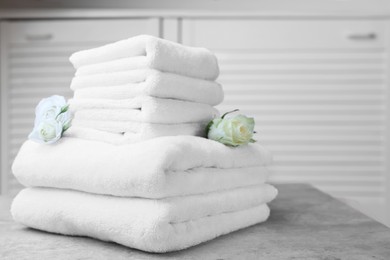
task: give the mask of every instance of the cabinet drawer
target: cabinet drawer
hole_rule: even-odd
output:
[[[122,39],[139,34],[145,34],[158,35],[158,19],[131,19],[109,20],[92,20],[86,21],[82,20],[62,21],[41,21],[13,22],[8,24],[7,42],[12,43],[42,43],[46,42],[50,43],[85,42],[108,42]]]
[[[384,21],[342,20],[308,20],[304,21],[288,20],[260,20],[208,19],[187,19],[183,21],[183,43],[190,43],[197,46],[205,46],[215,49],[220,49],[223,45],[223,49],[310,49],[314,48],[319,49],[350,49],[373,48],[384,48],[385,43],[384,39],[385,25]]]

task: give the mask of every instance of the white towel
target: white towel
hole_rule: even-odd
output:
[[[32,141],[26,141],[22,146],[12,166],[13,172],[19,182],[26,186],[37,186],[79,190],[88,192],[121,196],[133,196],[151,198],[161,198],[179,195],[196,194],[264,183],[269,175],[266,166],[271,162],[271,155],[266,149],[259,145],[255,144],[232,148],[208,139],[192,136],[177,136],[173,137],[161,137],[134,144],[124,145],[113,145],[105,143],[65,137],[59,140],[56,144],[50,145],[39,144]]]
[[[121,69],[130,70],[141,68],[151,68],[167,72],[198,78],[213,80],[218,77],[219,71],[217,60],[215,56],[209,50],[202,48],[189,47],[162,39],[146,35],[141,35],[102,46],[97,48],[76,52],[69,59],[76,69],[86,65],[96,64],[79,70],[79,74],[85,74],[98,73]],[[111,63],[99,65],[96,63],[100,63],[115,60],[123,58],[130,58],[116,66]]]
[[[218,110],[211,106],[206,104],[197,103],[177,100],[156,98],[147,96],[142,96],[131,99],[125,100],[93,99],[69,99],[70,109],[74,114],[74,119],[85,120],[114,121],[131,121],[152,123],[171,124],[205,122],[210,121],[219,115]]]
[[[126,99],[145,95],[163,98],[169,98],[189,101],[213,105],[217,105],[222,102],[224,96],[222,88],[217,82],[191,78],[169,73],[164,73],[154,70],[132,70],[134,71],[107,73],[108,74],[99,74],[88,76],[78,76],[72,79],[71,89],[76,90],[74,94],[75,98],[96,98],[119,99]]]
[[[79,131],[74,130],[77,128],[84,128],[102,132],[102,134],[107,133],[108,135],[113,134],[117,134],[124,135],[128,134],[128,136],[135,135],[139,136],[140,140],[143,140],[161,136],[191,135],[200,136],[205,136],[206,130],[207,122],[194,123],[174,124],[161,124],[147,123],[119,121],[114,121],[106,120],[108,121],[90,120],[78,120],[77,118],[72,120],[72,127],[64,133],[69,134],[72,130],[74,134]],[[94,133],[89,133],[92,135]]]
[[[273,186],[264,185],[194,196],[185,196],[159,200],[154,200],[138,198],[121,198],[109,196],[97,195],[74,191],[39,188],[32,188],[21,191],[14,200],[11,210],[13,217],[16,221],[33,228],[56,233],[71,235],[86,236],[106,241],[111,241],[134,248],[151,252],[165,252],[179,250],[190,247],[228,233],[265,221],[269,215],[269,209],[265,203],[275,198],[277,191]]]
[[[153,127],[137,133],[130,132],[118,133],[108,131],[97,130],[92,128],[85,127],[81,127],[73,125],[70,129],[65,132],[64,136],[69,137],[95,141],[103,142],[115,145],[119,145],[130,144],[140,142],[151,139],[164,136],[176,136],[180,135],[201,136],[205,135],[205,128],[197,129],[190,129],[192,128],[184,129],[173,129],[173,131],[169,131],[166,127],[166,129],[159,130]]]

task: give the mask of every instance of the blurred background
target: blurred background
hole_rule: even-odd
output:
[[[215,52],[219,60],[221,74],[218,80],[223,86],[226,100],[218,108],[223,112],[239,108],[242,113],[256,117],[257,140],[273,152],[274,158],[272,181],[310,183],[319,189],[345,202],[368,215],[390,226],[390,175],[389,171],[390,103],[389,81],[390,55],[390,0],[287,0],[283,1],[241,0],[213,0],[185,1],[175,0],[145,1],[59,0],[1,0],[0,5],[0,22],[1,170],[0,178],[1,194],[13,196],[22,188],[13,177],[10,168],[17,151],[33,127],[35,105],[43,98],[55,94],[72,97],[69,86],[74,70],[68,60],[71,53],[140,34],[150,34],[188,45],[206,47]]]

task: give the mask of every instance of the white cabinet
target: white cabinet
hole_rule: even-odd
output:
[[[377,218],[384,218],[383,210],[386,203],[387,154],[388,122],[388,47],[386,43],[386,22],[378,20],[314,20],[206,19],[184,19],[182,26],[182,40],[184,44],[207,47],[216,53],[220,63],[221,73],[219,80],[224,87],[226,99],[219,108],[224,112],[239,108],[245,114],[255,116],[259,142],[267,146],[274,154],[274,163],[272,180],[276,182],[309,182],[334,196],[344,199]]]
[[[22,143],[26,138],[33,126],[34,116],[34,109],[39,100],[54,94],[62,95],[68,98],[72,96],[69,86],[74,70],[68,60],[71,53],[82,49],[86,49],[140,34],[159,35],[159,20],[153,18],[149,19],[102,20],[38,21],[8,22],[1,22],[1,56],[2,60],[1,69],[1,165],[2,177],[1,181],[2,193],[13,193],[19,189],[19,185],[11,174],[10,169],[13,159]]]

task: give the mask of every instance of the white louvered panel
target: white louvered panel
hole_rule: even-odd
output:
[[[383,23],[367,21],[306,21],[268,21],[252,20],[246,21],[193,19],[183,21],[183,43],[195,46],[207,47],[216,53],[219,61],[221,73],[219,80],[225,90],[225,102],[218,108],[223,112],[229,111],[239,108],[242,113],[255,117],[257,134],[256,138],[273,152],[274,158],[272,182],[308,182],[335,196],[368,204],[384,205],[385,197],[385,160],[384,156],[386,129],[387,60],[383,40]],[[356,41],[348,39],[349,33],[360,32],[375,32],[378,40]]]
[[[382,155],[386,107],[384,98],[386,91],[385,85],[386,81],[384,69],[385,59],[382,51],[372,52],[359,51],[355,52],[336,53],[318,51],[309,55],[303,51],[284,52],[286,63],[280,55],[275,55],[277,62],[272,60],[273,54],[263,50],[256,50],[255,54],[248,63],[243,62],[246,57],[236,50],[229,55],[226,51],[222,52],[220,81],[224,87],[226,99],[220,110],[225,111],[240,108],[241,112],[256,117],[258,140],[274,152],[273,180],[281,182],[309,182],[337,196],[362,196],[382,198],[384,194],[383,185],[383,169],[384,159]],[[236,64],[233,66],[224,64],[223,59],[241,60],[243,68]],[[254,66],[250,73],[242,73],[254,63],[261,64],[261,68]],[[362,58],[375,61],[377,63],[351,62]],[[367,146],[373,148],[373,153],[367,150]],[[320,64],[324,60],[328,60],[325,65]],[[267,56],[267,63],[262,59]],[[310,63],[300,62],[310,60]],[[230,68],[225,72],[224,67]],[[270,69],[266,70],[268,63]]]
[[[256,117],[258,140],[274,152],[274,160],[272,182],[309,182],[319,188],[335,196],[363,203],[373,203],[382,204],[385,196],[384,183],[384,162],[383,153],[384,145],[386,104],[385,106],[386,82],[384,68],[385,60],[382,51],[364,53],[365,59],[377,62],[368,64],[359,60],[362,55],[361,51],[354,53],[341,53],[343,60],[334,56],[333,65],[327,53],[318,52],[307,64],[297,57],[301,53],[295,52],[286,56],[286,63],[278,56],[274,62],[268,53],[268,62],[257,62],[252,59],[246,64],[242,62],[242,68],[236,64],[225,71],[222,59],[220,81],[224,87],[226,95],[225,103],[219,107],[223,112],[239,108],[244,113]],[[240,53],[230,53],[232,60],[239,60]],[[261,63],[261,66],[254,66],[250,72],[243,73],[249,66]],[[291,56],[296,57],[296,63],[292,62]],[[268,64],[270,69],[264,69]],[[326,64],[321,64],[326,59]]]
[[[0,46],[6,48],[7,60],[6,64],[2,64],[5,68],[6,73],[7,111],[7,127],[6,132],[7,146],[2,152],[7,151],[7,161],[2,166],[2,172],[6,175],[7,189],[10,194],[17,192],[21,187],[12,175],[10,168],[20,146],[26,139],[33,126],[35,107],[42,98],[57,94],[69,98],[73,95],[69,87],[74,74],[74,70],[69,61],[69,57],[73,52],[98,46],[114,41],[140,34],[147,34],[158,35],[158,19],[130,19],[124,20],[71,21],[17,22],[6,23],[2,35],[6,40],[6,46]]]

